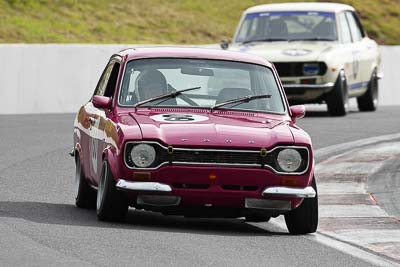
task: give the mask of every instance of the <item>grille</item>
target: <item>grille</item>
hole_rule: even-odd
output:
[[[219,164],[230,164],[257,165],[261,165],[262,159],[259,153],[253,152],[244,152],[222,151],[202,151],[178,150],[174,150],[171,160],[174,162],[200,163]],[[160,158],[162,162],[169,161],[169,155],[163,152]],[[272,155],[268,155],[265,158],[265,164],[272,164]]]
[[[319,64],[319,73],[316,75],[324,75],[326,71],[327,68],[325,63],[321,62],[275,62],[274,65],[280,77],[288,77],[309,76],[315,76],[313,75],[307,75],[303,73],[303,65],[306,63],[315,63]]]

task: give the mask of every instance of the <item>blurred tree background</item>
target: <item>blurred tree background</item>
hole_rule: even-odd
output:
[[[0,42],[5,43],[135,43],[156,43],[197,44],[216,43],[225,38],[231,38],[242,13],[246,8],[260,4],[292,1],[248,0],[114,0],[0,0]],[[344,0],[339,2],[349,4],[356,8],[369,35],[381,44],[400,44],[400,0]]]

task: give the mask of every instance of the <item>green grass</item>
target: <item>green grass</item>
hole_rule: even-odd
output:
[[[135,0],[128,1],[117,0],[0,0],[0,42],[5,43],[153,43],[173,43],[188,44],[215,43],[225,38],[231,38],[243,10],[257,4],[289,1],[253,0]],[[346,0],[341,2],[351,4],[359,11],[368,34],[382,44],[400,44],[400,0]]]

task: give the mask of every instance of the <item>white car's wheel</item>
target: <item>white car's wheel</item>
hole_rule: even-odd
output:
[[[128,204],[122,192],[118,191],[115,186],[115,181],[109,166],[109,164],[106,159],[103,163],[99,184],[98,186],[96,206],[97,214],[99,220],[115,221],[119,221],[124,219],[126,214],[128,210]]]
[[[286,224],[290,234],[303,234],[312,233],[317,230],[318,222],[318,194],[316,194],[315,198],[305,198],[298,208],[288,212],[284,215]],[[314,177],[313,179],[312,186],[317,193],[316,181]]]
[[[80,208],[93,209],[95,208],[96,194],[95,190],[89,186],[89,185],[84,175],[83,169],[82,168],[82,164],[79,155],[76,151],[75,164],[76,164],[75,181],[75,197],[76,195],[75,202],[76,206]]]
[[[331,116],[343,116],[347,114],[349,102],[348,99],[348,92],[347,83],[345,75],[343,71],[341,71],[336,81],[333,89],[329,92],[327,94],[325,99],[328,107],[328,111]]]
[[[357,98],[358,108],[361,111],[374,111],[377,109],[378,101],[378,78],[376,72],[377,71],[374,71],[368,84],[368,88],[366,92],[361,96]]]

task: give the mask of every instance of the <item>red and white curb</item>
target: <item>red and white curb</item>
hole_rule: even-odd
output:
[[[313,151],[317,161],[315,173],[317,180],[319,199],[319,226],[316,234],[301,236],[351,255],[378,266],[400,266],[400,219],[389,215],[385,210],[381,208],[371,192],[367,189],[367,179],[381,168],[386,161],[397,157],[400,161],[400,141],[392,141],[400,139],[400,133],[373,137],[323,148]],[[254,226],[270,231],[278,230],[287,231],[283,216],[270,219],[269,224],[254,223]]]
[[[391,216],[383,209],[379,205],[373,195],[373,192],[369,192],[367,188],[367,179],[377,173],[386,161],[395,157],[400,159],[400,141],[385,142],[362,148],[355,149],[330,158],[316,165],[315,175],[316,175],[319,192],[319,209],[320,221],[318,231],[323,234],[334,238],[366,249],[400,263],[400,222],[398,218]]]

